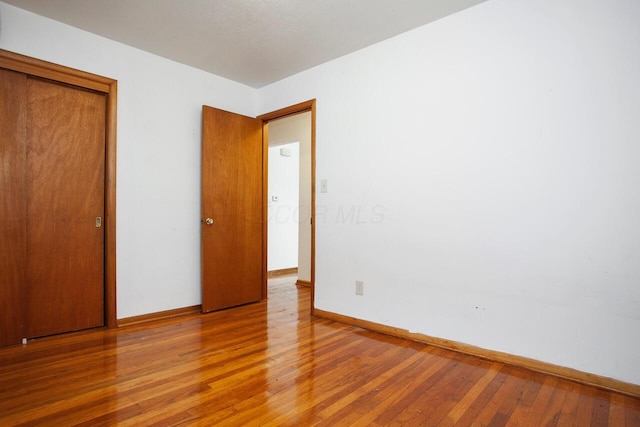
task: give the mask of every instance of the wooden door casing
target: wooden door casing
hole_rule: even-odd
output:
[[[263,162],[262,121],[210,107],[203,106],[202,141],[202,311],[206,312],[258,301],[265,298],[264,245]],[[212,218],[213,224],[207,224],[206,218]]]
[[[311,225],[311,257],[310,270],[311,301],[310,308],[311,314],[314,314],[315,308],[315,251],[316,231],[315,233],[316,197],[315,191],[316,185],[316,162],[315,158],[316,146],[315,134],[316,124],[316,100],[312,99],[258,116],[257,118],[263,122],[263,138],[265,147],[264,170],[264,183],[268,182],[267,160],[268,146],[268,124],[272,121],[281,119],[291,115],[307,112],[311,112],[311,213],[310,219]],[[267,205],[267,193],[265,187],[264,202],[265,210]],[[267,238],[267,230],[265,226],[265,235],[264,240],[266,246]],[[265,255],[265,272],[266,270],[266,253]]]

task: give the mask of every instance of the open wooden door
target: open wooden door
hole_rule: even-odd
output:
[[[202,143],[202,311],[207,312],[259,301],[265,298],[266,282],[264,260],[263,149],[262,134],[262,121],[203,105]]]

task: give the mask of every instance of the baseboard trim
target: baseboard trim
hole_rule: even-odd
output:
[[[296,275],[298,273],[298,269],[296,266],[295,268],[291,268],[268,271],[267,276],[268,278],[272,278],[284,276]]]
[[[466,354],[523,368],[591,386],[597,387],[635,397],[640,397],[640,385],[633,384],[618,380],[552,364],[516,355],[487,349],[431,336],[356,318],[322,310],[316,308],[312,311],[315,316],[389,335],[438,347]]]
[[[310,281],[302,280],[298,279],[296,282],[296,285],[300,286],[311,287],[311,283]]]
[[[186,307],[164,311],[129,317],[127,318],[118,319],[117,326],[121,327],[134,325],[173,318],[189,315],[201,313],[201,305],[196,305],[194,306]]]

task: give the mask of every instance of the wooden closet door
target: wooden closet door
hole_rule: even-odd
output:
[[[105,136],[106,95],[35,78],[27,78],[26,133],[26,191],[27,197],[26,222],[27,266],[26,270],[27,294],[25,328],[25,337],[36,337],[100,326],[104,325],[104,229],[101,223],[104,216]]]
[[[0,69],[0,345],[19,343],[23,335],[26,281],[26,228],[25,215],[26,209],[25,176],[26,154],[26,127],[25,123],[26,79],[24,74]]]

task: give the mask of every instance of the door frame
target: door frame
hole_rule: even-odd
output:
[[[104,234],[104,323],[107,328],[117,328],[116,292],[116,152],[117,114],[117,80],[112,79],[19,54],[5,50],[0,49],[0,67],[10,70],[103,93],[106,97],[105,148],[105,167]]]
[[[268,199],[268,123],[279,119],[298,114],[307,112],[311,112],[311,222],[311,256],[310,269],[311,305],[310,309],[312,316],[315,311],[315,247],[316,225],[315,217],[316,209],[316,195],[315,193],[316,181],[316,99],[312,99],[300,103],[257,116],[258,119],[262,120],[263,130],[263,220],[264,225],[263,229],[263,270],[265,279],[264,282],[264,295],[267,295],[266,283],[267,271],[267,255]]]

